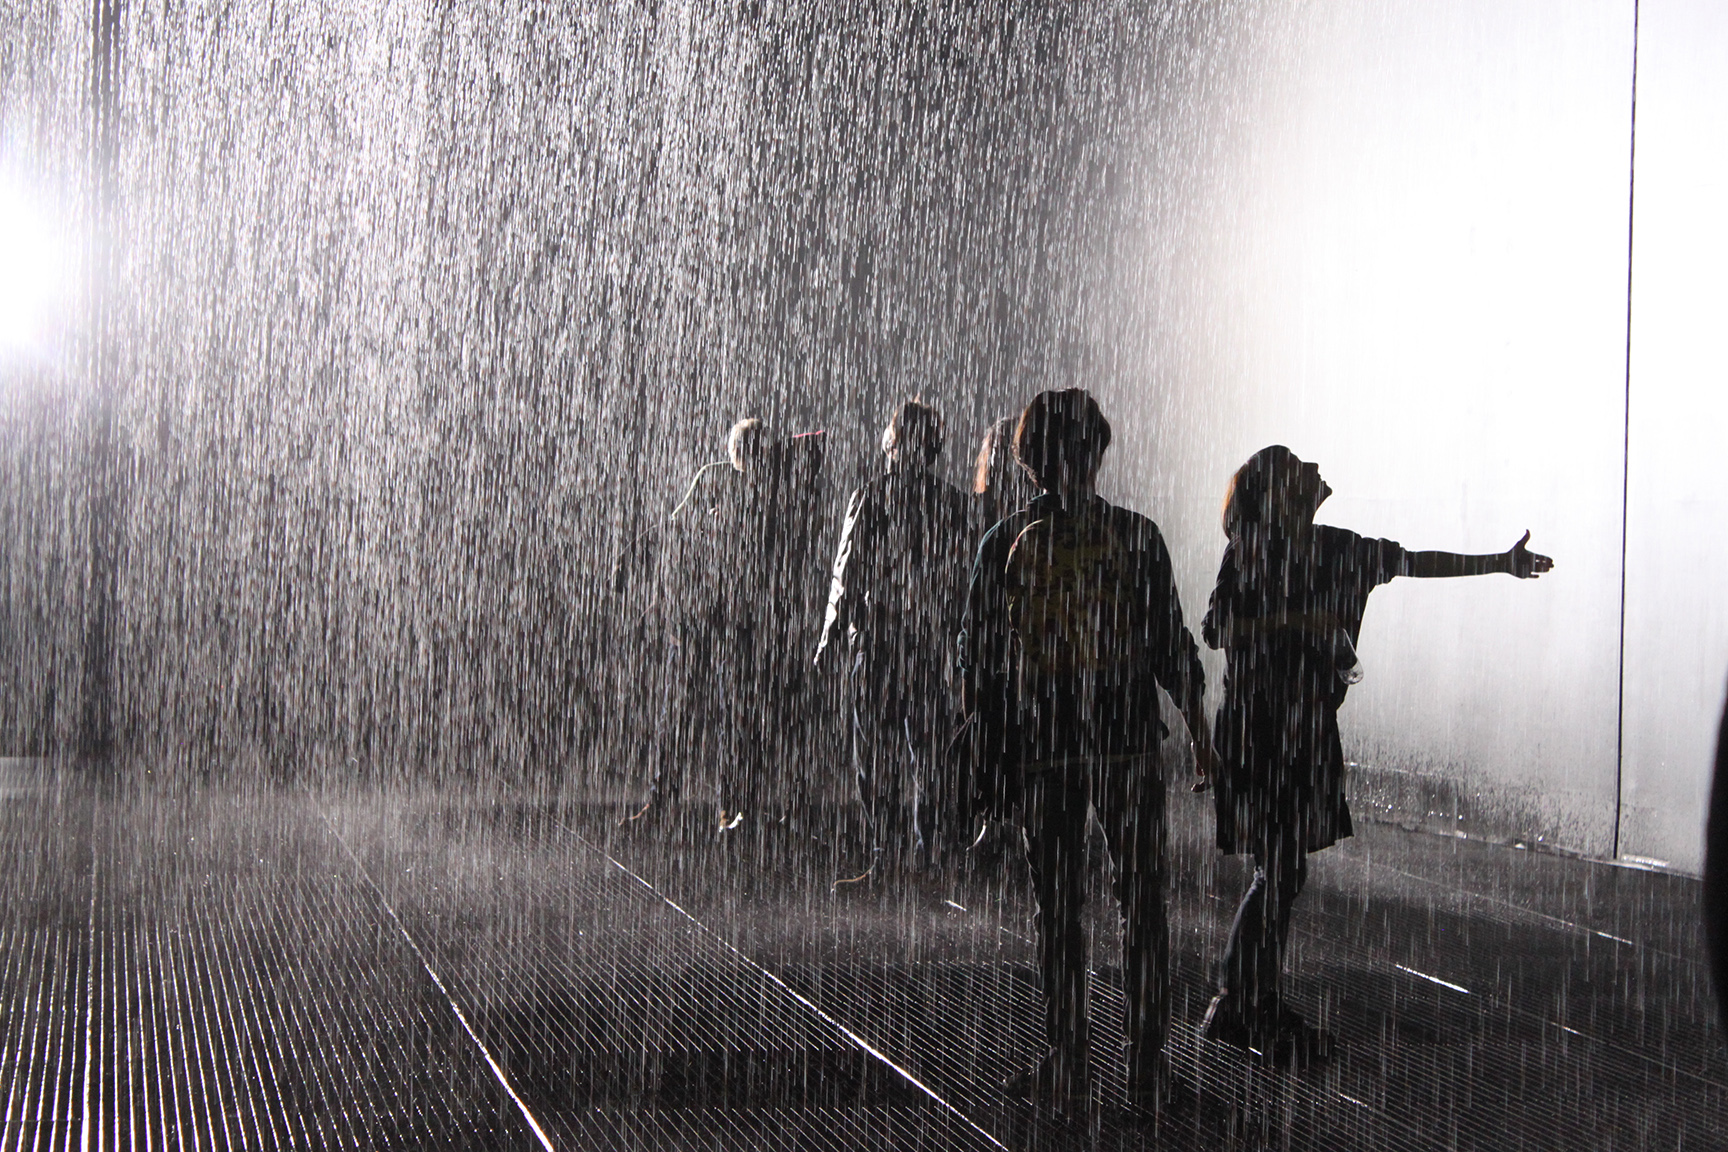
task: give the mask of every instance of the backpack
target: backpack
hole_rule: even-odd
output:
[[[1056,515],[1037,518],[1023,528],[1011,546],[1003,575],[1013,650],[1022,678],[1055,679],[1126,675],[1135,667],[1145,630],[1127,618],[1127,605],[1122,596],[1134,586],[1133,555],[1112,525],[1113,517]]]

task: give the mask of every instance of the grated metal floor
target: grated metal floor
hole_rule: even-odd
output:
[[[1038,1027],[1024,868],[1014,858],[832,887],[858,865],[846,843],[772,826],[715,844],[676,825],[619,831],[612,807],[523,804],[459,794],[252,792],[99,785],[71,774],[11,769],[0,783],[0,1147],[1113,1148],[1728,1149],[1728,1055],[1713,1022],[1697,931],[1697,884],[1680,878],[1373,827],[1315,860],[1289,961],[1295,998],[1341,1036],[1340,1057],[1301,1076],[1256,1066],[1194,1033],[1244,869],[1207,850],[1204,801],[1173,794],[1173,938],[1179,992],[1172,1054],[1186,1093],[1162,1119],[1126,1112],[1111,1052],[1119,1011],[1113,918],[1094,900],[1099,1107],[1090,1119],[1064,1123],[1008,1103],[994,1086],[1036,1051]]]

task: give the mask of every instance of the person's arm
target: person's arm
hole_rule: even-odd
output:
[[[1195,755],[1196,775],[1202,779],[1209,777],[1213,766],[1210,726],[1204,705],[1205,671],[1194,639],[1184,621],[1171,560],[1161,536],[1153,529],[1148,551],[1147,589],[1155,611],[1161,602],[1164,606],[1162,618],[1156,619],[1152,657],[1154,676],[1176,704],[1188,729]]]
[[[843,641],[852,622],[853,609],[856,596],[849,592],[847,580],[848,569],[857,535],[857,526],[866,502],[866,489],[861,487],[852,494],[845,517],[831,577],[829,595],[824,622],[814,659],[816,665],[821,667],[825,653],[831,642],[837,644]]]
[[[1278,631],[1307,632],[1318,637],[1331,637],[1340,623],[1337,616],[1330,612],[1321,611],[1306,613],[1294,613],[1282,612],[1266,616],[1252,617],[1230,616],[1222,626],[1214,622],[1206,634],[1208,645],[1214,648],[1226,648],[1235,642]]]
[[[1527,530],[1517,543],[1504,553],[1475,555],[1459,554],[1441,551],[1406,552],[1402,575],[1420,578],[1446,578],[1501,573],[1513,575],[1521,579],[1534,578],[1552,569],[1553,561],[1549,557],[1529,551],[1526,547],[1531,533]]]
[[[1001,655],[996,634],[1001,627],[1005,606],[1002,602],[1002,559],[999,545],[1002,538],[999,525],[985,534],[973,561],[960,632],[956,641],[956,662],[964,715],[971,716],[978,710],[984,680],[1000,670]]]

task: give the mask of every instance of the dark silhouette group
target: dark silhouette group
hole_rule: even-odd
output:
[[[885,468],[850,494],[832,567],[824,570],[815,477],[822,464],[822,436],[776,438],[756,420],[739,421],[729,437],[729,466],[704,470],[676,511],[656,562],[684,593],[663,612],[668,639],[651,812],[678,792],[677,760],[717,764],[716,835],[733,836],[749,821],[800,821],[811,801],[808,772],[774,770],[797,755],[809,720],[834,691],[844,697],[857,790],[873,853],[864,875],[928,865],[969,846],[991,822],[1020,829],[1034,893],[1047,1048],[1041,1059],[1003,1086],[1010,1094],[1074,1111],[1090,1097],[1087,961],[1083,917],[1089,818],[1103,829],[1121,918],[1127,1074],[1131,1103],[1156,1110],[1169,1091],[1164,1046],[1171,1014],[1161,691],[1176,705],[1192,742],[1196,774],[1212,788],[1219,850],[1252,856],[1255,873],[1234,917],[1202,1035],[1273,1062],[1300,1066],[1327,1058],[1335,1041],[1283,999],[1280,976],[1293,907],[1307,876],[1307,855],[1352,834],[1337,710],[1361,674],[1355,653],[1369,592],[1398,576],[1540,575],[1553,565],[1520,540],[1503,554],[1420,552],[1313,521],[1330,492],[1317,467],[1279,445],[1258,451],[1232,476],[1222,518],[1227,543],[1200,632],[1207,645],[1227,655],[1219,708],[1209,723],[1204,666],[1180,604],[1170,556],[1157,524],[1096,494],[1112,428],[1089,393],[1073,388],[1037,394],[1018,418],[996,422],[980,447],[970,496],[937,475],[944,434],[938,413],[918,400],[899,405],[881,438]]]

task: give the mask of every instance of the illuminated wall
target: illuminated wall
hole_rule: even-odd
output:
[[[1728,279],[1728,227],[1723,207],[1728,201],[1728,68],[1728,7],[1705,0],[1645,0],[1641,7],[1629,433],[1626,635],[1626,710],[1622,850],[1697,869],[1714,729],[1728,675],[1728,490],[1723,481],[1728,452]]]
[[[1191,119],[1150,127],[1149,155],[1189,157],[1183,178],[1149,179],[1145,230],[1117,272],[1138,284],[1147,336],[1115,374],[1112,398],[1135,448],[1109,482],[1163,521],[1180,555],[1189,613],[1201,613],[1222,545],[1216,514],[1229,472],[1255,448],[1278,441],[1319,462],[1336,491],[1321,519],[1423,548],[1499,552],[1528,527],[1558,567],[1544,580],[1399,581],[1374,595],[1361,648],[1367,676],[1343,711],[1348,756],[1360,762],[1359,802],[1406,822],[1697,867],[1704,766],[1725,669],[1724,609],[1711,603],[1728,550],[1728,521],[1715,475],[1725,409],[1720,332],[1722,250],[1720,149],[1698,147],[1710,124],[1721,139],[1722,88],[1703,61],[1722,58],[1722,17],[1704,3],[1647,4],[1638,119],[1638,274],[1633,345],[1624,790],[1618,753],[1623,503],[1627,447],[1628,247],[1634,27],[1631,3],[1384,3],[1379,0],[1238,10],[1208,45]],[[1616,846],[1617,796],[1626,805]]]

